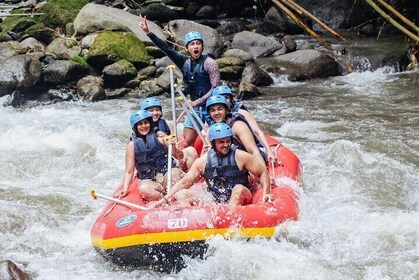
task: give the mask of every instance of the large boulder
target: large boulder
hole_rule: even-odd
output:
[[[106,31],[101,33],[96,37],[87,54],[87,60],[89,64],[97,68],[102,69],[106,66],[114,63],[119,60],[124,59],[130,62],[139,68],[148,66],[150,57],[149,59],[144,43],[139,40],[132,32],[116,32]]]
[[[85,75],[87,70],[78,63],[74,61],[64,60],[57,60],[45,66],[43,70],[43,77],[45,82],[55,84],[60,84],[76,80]]]
[[[1,60],[0,61],[0,97],[11,93],[16,89],[20,90],[24,93],[24,91],[30,89],[37,84],[40,79],[42,73],[41,70],[42,67],[40,62],[30,56],[26,55],[18,55]]]
[[[107,99],[107,97],[105,91],[103,87],[103,79],[99,77],[91,76],[85,76],[77,82],[76,88],[79,95],[85,100],[95,102],[93,101],[98,101]]]
[[[140,17],[119,9],[96,4],[89,3],[81,9],[74,21],[74,25],[75,33],[79,35],[84,35],[104,30],[112,30],[129,31],[135,34],[140,40],[148,45],[152,45],[151,41],[145,33],[139,28],[138,24],[140,20]],[[160,27],[151,21],[148,21],[149,30],[165,41],[166,37],[163,33]]]
[[[249,65],[243,70],[242,75],[242,82],[247,82],[256,86],[267,86],[272,85],[273,81],[273,78],[266,72],[259,67],[254,63],[249,63]]]
[[[47,26],[53,28],[58,27],[65,28],[67,23],[72,22],[76,17],[82,7],[89,3],[89,0],[50,0],[38,10],[39,13],[43,13],[45,14],[40,16],[39,20]]]
[[[110,65],[106,66],[103,70],[103,78],[105,86],[108,87],[114,88],[122,86],[128,81],[132,79],[137,76],[137,72],[135,66],[127,60],[123,59]]]
[[[287,75],[290,81],[297,81],[316,78],[322,78],[340,75],[340,69],[338,63],[330,56],[318,50],[299,50],[294,52],[275,57],[261,58],[256,60],[257,65],[265,71],[277,75]]]
[[[170,33],[174,37],[176,41],[179,45],[184,46],[185,44],[184,38],[187,33],[191,31],[197,31],[201,33],[203,37],[204,41],[204,47],[203,54],[211,54],[217,57],[221,56],[223,49],[222,39],[218,32],[214,29],[210,27],[193,21],[185,20],[175,20],[168,23],[168,28]]]
[[[266,56],[268,56],[283,47],[281,43],[276,40],[275,38],[269,37],[264,36],[260,34],[248,31],[243,31],[238,33],[233,37],[232,46],[233,48],[240,49],[247,52],[255,58]]]

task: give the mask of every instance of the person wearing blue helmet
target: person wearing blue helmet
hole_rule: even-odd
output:
[[[162,107],[161,103],[159,99],[155,97],[148,97],[143,100],[140,104],[140,109],[148,111],[152,117],[153,121],[153,126],[157,136],[164,137],[172,134],[173,126],[172,122],[170,120],[169,122],[162,117]],[[185,147],[183,150],[184,158],[178,161],[180,167],[183,171],[187,171],[198,156],[196,150],[192,147]]]
[[[231,126],[233,134],[233,143],[239,147],[239,149],[245,150],[254,156],[258,160],[265,165],[265,153],[258,148],[259,141],[255,137],[251,128],[249,124],[244,117],[240,114],[236,112],[234,113],[230,113],[227,101],[222,95],[213,95],[207,100],[206,105],[206,109],[212,121],[216,123],[220,123],[224,122]]]
[[[253,133],[259,142],[265,150],[269,162],[276,162],[277,160],[269,145],[267,140],[265,136],[257,122],[253,116],[246,108],[241,102],[235,102],[234,98],[234,94],[230,87],[223,85],[215,88],[213,92],[213,96],[216,95],[221,95],[225,97],[227,101],[230,112],[234,114],[236,112],[240,114],[244,117],[251,128]]]
[[[258,161],[254,160],[253,156],[245,151],[239,150],[236,146],[232,145],[233,132],[230,126],[224,123],[217,123],[210,126],[208,133],[212,148],[207,153],[196,160],[187,174],[177,183],[176,183],[166,195],[153,206],[158,207],[175,199],[182,205],[200,205],[214,201],[218,203],[227,203],[232,206],[245,205],[252,202],[252,195],[248,178],[249,173],[258,178],[263,190],[263,202],[272,202],[273,198],[269,178],[269,174],[265,166]],[[206,179],[207,191],[195,190],[189,188],[202,177]],[[207,193],[211,194],[210,199]]]
[[[151,115],[153,119],[154,127],[155,131],[160,131],[166,134],[166,135],[170,135],[172,130],[169,125],[168,121],[165,120],[162,116],[162,106],[160,100],[155,97],[149,97],[140,102],[140,109],[148,111]]]
[[[185,87],[185,94],[189,94],[191,99],[191,104],[204,123],[207,116],[205,109],[205,102],[211,95],[214,88],[220,84],[220,72],[216,61],[208,55],[203,55],[204,40],[202,34],[197,31],[192,31],[186,34],[185,39],[185,47],[190,55],[182,54],[171,47],[164,41],[159,38],[149,30],[146,17],[140,19],[139,27],[145,32],[152,42],[168,56],[183,73],[183,83]],[[183,135],[186,146],[193,146],[198,134],[195,130],[189,116],[185,118]]]
[[[176,159],[183,159],[183,152],[174,145],[174,139],[166,139],[162,137],[158,137],[153,129],[153,122],[152,117],[146,110],[139,110],[131,114],[130,119],[130,124],[133,132],[129,142],[126,147],[125,160],[125,169],[123,179],[122,188],[114,195],[117,197],[123,197],[128,193],[130,184],[135,174],[135,169],[138,178],[140,179],[138,187],[142,198],[147,201],[154,201],[158,200],[166,193],[168,162],[168,145],[173,145],[173,157]],[[177,182],[182,177],[183,173],[180,169],[176,167],[176,162],[172,160],[172,183]]]

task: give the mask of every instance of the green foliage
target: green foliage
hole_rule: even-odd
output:
[[[59,27],[64,29],[66,24],[73,21],[83,6],[90,2],[88,0],[49,0],[39,11],[40,13],[44,13],[46,14],[40,17],[40,21],[44,23],[47,27],[54,28]]]

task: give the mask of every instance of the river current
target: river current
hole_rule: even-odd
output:
[[[226,240],[216,237],[208,241],[210,249],[206,259],[186,259],[187,267],[178,273],[166,274],[145,270],[133,270],[121,268],[106,261],[92,248],[89,229],[105,204],[103,200],[93,201],[89,194],[92,188],[109,196],[119,183],[123,174],[125,145],[130,134],[129,117],[131,111],[137,108],[138,100],[112,100],[94,103],[71,102],[21,109],[0,106],[0,260],[9,259],[21,264],[36,279],[328,279],[419,279],[419,72],[394,73],[391,68],[380,68],[376,70],[325,79],[294,83],[278,78],[274,86],[263,89],[266,94],[245,103],[266,132],[278,138],[298,155],[302,162],[304,191],[300,199],[301,216],[297,222],[287,223],[278,227],[276,238],[271,240]],[[170,108],[170,100],[164,99],[164,108]],[[165,116],[170,119],[171,113],[166,109]]]

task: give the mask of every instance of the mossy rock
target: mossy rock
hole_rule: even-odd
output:
[[[12,40],[11,36],[4,32],[0,32],[0,42],[4,42]]]
[[[89,69],[89,65],[85,59],[83,57],[79,56],[74,56],[72,60],[80,65],[81,67],[85,69]]]
[[[89,64],[97,68],[102,69],[106,66],[122,59],[126,59],[138,68],[140,68],[149,65],[150,56],[149,57],[144,43],[137,38],[133,33],[127,32],[116,32],[106,31],[99,34],[91,46],[87,55],[87,60]]]
[[[2,31],[6,33],[6,32],[10,31],[18,33],[24,31],[30,27],[36,24],[38,22],[34,19],[26,16],[10,16],[5,19],[1,25],[2,29]],[[27,14],[27,12],[23,10],[19,9],[12,11],[11,14]]]
[[[147,17],[147,19],[152,20],[156,20],[162,22],[167,22],[167,21],[179,18],[179,13],[159,3],[152,3],[141,10],[142,15]]]
[[[25,31],[25,34],[38,40],[47,44],[51,43],[54,39],[54,30],[50,28],[44,27],[46,26],[42,23],[36,23],[38,24],[32,26]]]
[[[50,0],[37,12],[42,13],[46,13],[40,17],[40,21],[44,23],[47,27],[54,28],[59,27],[65,29],[67,23],[72,22],[76,17],[79,12],[85,5],[89,3],[89,0]]]

